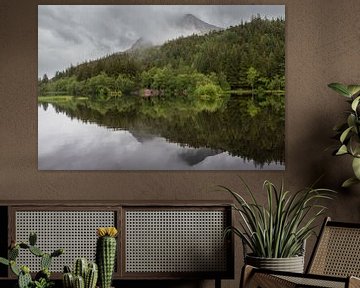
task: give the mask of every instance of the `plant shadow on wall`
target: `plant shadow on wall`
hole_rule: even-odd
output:
[[[352,185],[360,183],[360,104],[359,106],[360,98],[360,85],[346,85],[338,83],[332,83],[328,85],[328,86],[335,91],[341,95],[347,98],[347,101],[350,105],[350,109],[346,111],[347,117],[346,122],[336,126],[333,130],[337,133],[336,137],[340,142],[340,144],[334,152],[333,154],[338,156],[347,155],[352,156],[352,167],[354,176],[350,178],[343,182],[342,187],[348,187]]]
[[[304,265],[304,249],[306,240],[314,233],[317,227],[317,221],[322,214],[323,216],[327,208],[320,202],[332,199],[335,191],[329,189],[309,187],[300,190],[294,193],[285,190],[283,183],[279,189],[270,181],[266,180],[263,185],[267,195],[267,203],[264,205],[259,201],[246,183],[241,179],[245,192],[241,193],[224,186],[220,186],[221,190],[224,190],[229,193],[234,197],[235,201],[233,208],[239,215],[239,227],[229,227],[226,231],[226,233],[232,232],[242,240],[244,248],[248,248],[252,252],[244,255],[245,263],[256,267],[275,270],[303,273]],[[249,196],[252,201],[247,201],[245,195]]]

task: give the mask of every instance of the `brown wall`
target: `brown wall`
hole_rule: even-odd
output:
[[[351,172],[350,162],[345,158],[333,158],[325,148],[331,144],[332,127],[342,118],[345,107],[344,99],[329,90],[326,85],[333,81],[351,83],[360,82],[360,1],[356,0],[345,0],[225,1],[229,4],[286,4],[286,172],[253,171],[215,172],[104,172],[47,172],[37,171],[37,4],[73,3],[125,3],[118,1],[41,1],[31,0],[19,2],[0,0],[0,104],[0,200],[51,200],[55,199],[78,200],[104,199],[109,200],[208,200],[230,199],[225,195],[210,189],[211,184],[223,184],[234,188],[240,185],[236,175],[242,175],[252,188],[258,189],[258,197],[265,198],[260,189],[264,179],[269,179],[278,184],[284,177],[287,188],[294,190],[309,184],[325,172],[321,185],[339,190],[338,199],[332,203],[328,213],[335,219],[360,222],[360,185],[346,191],[339,189],[341,183]],[[238,272],[236,281],[226,281],[224,287],[237,287],[239,278]],[[226,4],[220,1],[196,1],[200,3]],[[238,259],[236,269],[240,270],[240,252],[236,252]],[[188,0],[179,3],[195,3]],[[213,283],[202,285],[211,287]],[[149,0],[148,4],[156,1]]]

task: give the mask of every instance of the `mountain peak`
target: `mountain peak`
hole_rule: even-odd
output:
[[[153,46],[153,45],[152,41],[143,37],[141,37],[137,39],[127,51],[130,52],[135,51],[141,49],[149,48],[149,47]]]
[[[202,34],[207,33],[211,31],[217,31],[223,29],[221,28],[216,26],[208,23],[200,19],[194,15],[190,13],[186,14],[184,14],[180,19],[177,24],[182,28],[187,30],[191,30],[195,32],[195,33],[199,33],[200,32]]]

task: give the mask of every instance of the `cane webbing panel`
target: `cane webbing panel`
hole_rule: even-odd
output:
[[[226,217],[224,211],[211,211],[199,210],[195,211],[187,210],[137,210],[137,211],[125,211],[125,248],[126,252],[125,267],[126,272],[197,272],[222,272],[227,270],[225,243],[224,245],[223,232],[226,226]]]
[[[47,253],[50,253],[59,248],[64,248],[65,253],[59,257],[53,259],[50,269],[53,272],[62,272],[64,264],[72,267],[75,258],[84,257],[91,261],[95,261],[96,241],[96,228],[106,226],[115,226],[115,211],[16,211],[16,242],[24,241],[28,243],[29,233],[33,231],[37,233],[37,246]],[[31,271],[39,271],[40,267],[40,258],[33,255],[28,251],[21,250],[17,262],[28,265]]]
[[[310,278],[306,278],[291,276],[276,276],[282,279],[286,280],[294,284],[297,284],[293,287],[309,287],[336,288],[344,288],[346,287],[345,282],[345,278],[343,282],[327,280],[322,279]]]
[[[360,277],[360,229],[358,228],[326,226],[324,230],[313,262],[309,272],[315,274],[337,276],[353,276]]]

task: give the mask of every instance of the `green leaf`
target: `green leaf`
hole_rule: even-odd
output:
[[[353,170],[356,177],[356,178],[360,180],[360,158],[355,157],[353,160],[352,165]]]
[[[350,98],[351,96],[351,95],[350,91],[349,91],[347,86],[340,83],[332,83],[327,86],[330,88],[341,95]]]
[[[338,150],[336,153],[336,155],[343,155],[348,153],[348,149],[347,149],[346,145],[342,145]]]
[[[356,122],[356,116],[352,113],[350,114],[349,115],[347,119],[347,123],[349,127],[351,126],[355,126]]]
[[[359,96],[353,100],[351,106],[352,110],[355,111],[356,111],[357,108],[359,104],[360,98],[360,96]]]
[[[360,180],[355,177],[351,177],[353,178],[350,178],[343,182],[342,187],[347,188],[353,185],[360,183]]]
[[[9,265],[9,260],[2,257],[0,257],[0,263],[5,265]]]
[[[344,142],[346,139],[346,138],[351,130],[352,130],[353,126],[349,127],[345,130],[343,132],[340,137],[340,140],[343,144]]]
[[[351,96],[353,96],[360,92],[360,85],[349,85],[348,84],[347,89],[349,92]]]

